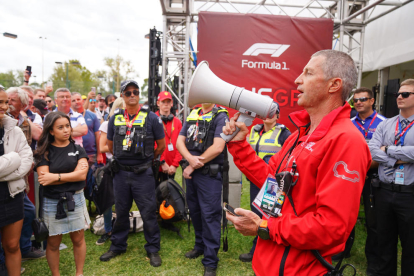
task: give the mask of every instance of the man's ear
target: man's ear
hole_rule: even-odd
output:
[[[341,78],[334,78],[329,81],[329,93],[336,93],[342,91],[343,86],[343,82]]]

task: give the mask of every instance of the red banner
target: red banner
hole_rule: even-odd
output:
[[[297,86],[294,82],[310,59],[311,55],[320,50],[332,48],[333,21],[329,19],[317,19],[257,14],[241,14],[206,12],[200,12],[198,24],[198,61],[208,60],[211,69],[218,77],[229,83],[263,95],[269,96],[280,105],[281,117],[278,122],[286,125],[293,133],[296,129],[290,122],[287,116],[290,113],[301,109],[297,104]],[[256,119],[254,123],[262,123],[261,120]],[[236,113],[232,109],[231,114]]]

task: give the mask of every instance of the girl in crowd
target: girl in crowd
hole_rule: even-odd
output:
[[[61,242],[63,234],[69,234],[73,244],[74,256],[76,267],[76,276],[82,275],[86,253],[86,245],[84,235],[85,224],[89,225],[90,221],[85,201],[83,190],[88,170],[87,154],[81,146],[75,144],[71,136],[72,130],[69,117],[65,114],[61,112],[53,112],[48,114],[45,120],[41,136],[38,142],[38,147],[34,154],[36,162],[36,168],[38,175],[38,180],[41,185],[40,189],[41,198],[43,205],[44,220],[49,230],[49,236],[47,240],[46,257],[53,276],[60,275],[59,270],[59,246]]]
[[[28,144],[25,136],[19,127],[17,127],[17,120],[13,119],[6,115],[8,108],[8,97],[5,91],[0,86],[0,223],[1,241],[5,254],[7,271],[10,276],[20,275],[21,269],[21,255],[19,243],[23,223],[24,213],[24,191],[26,187],[26,183],[24,177],[32,167],[33,159],[32,151]]]
[[[108,161],[112,159],[112,155],[109,148],[108,149],[107,140],[108,122],[110,117],[114,114],[115,110],[122,108],[124,108],[124,102],[123,98],[117,98],[113,104],[108,117],[107,116],[107,120],[102,123],[99,129],[100,131],[100,149],[102,153],[106,153],[106,157]],[[103,214],[104,220],[104,227],[106,233],[100,237],[96,243],[98,245],[102,245],[111,237],[112,225],[112,208],[108,208]]]

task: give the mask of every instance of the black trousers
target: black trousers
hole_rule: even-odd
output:
[[[401,276],[414,275],[414,194],[389,191],[383,188],[376,188],[376,201],[375,199],[378,238],[378,249],[380,260],[377,271],[377,275],[392,276],[397,274],[397,252],[398,237],[400,237],[402,249],[401,272]]]
[[[365,245],[365,253],[367,260],[367,272],[371,274],[375,274],[377,270],[379,263],[378,243],[378,239],[376,227],[375,199],[375,195],[376,189],[371,186],[371,177],[368,177],[365,182],[362,194],[363,201],[364,207],[365,217],[367,233],[367,237]],[[371,194],[373,197],[373,202],[371,202]]]

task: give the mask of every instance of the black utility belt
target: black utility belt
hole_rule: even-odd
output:
[[[204,165],[202,168],[198,169],[203,175],[207,175],[208,174],[213,177],[216,177],[219,172],[222,173],[223,171],[223,166],[218,164],[206,164],[208,165]]]
[[[381,188],[392,191],[404,193],[414,193],[414,184],[407,185],[403,185],[391,183],[379,182],[379,184],[378,188]]]
[[[139,165],[133,166],[129,166],[123,165],[118,162],[117,161],[117,166],[118,166],[120,170],[126,171],[130,171],[135,173],[136,174],[140,174],[144,172],[149,168],[152,166],[152,162],[147,163]]]

